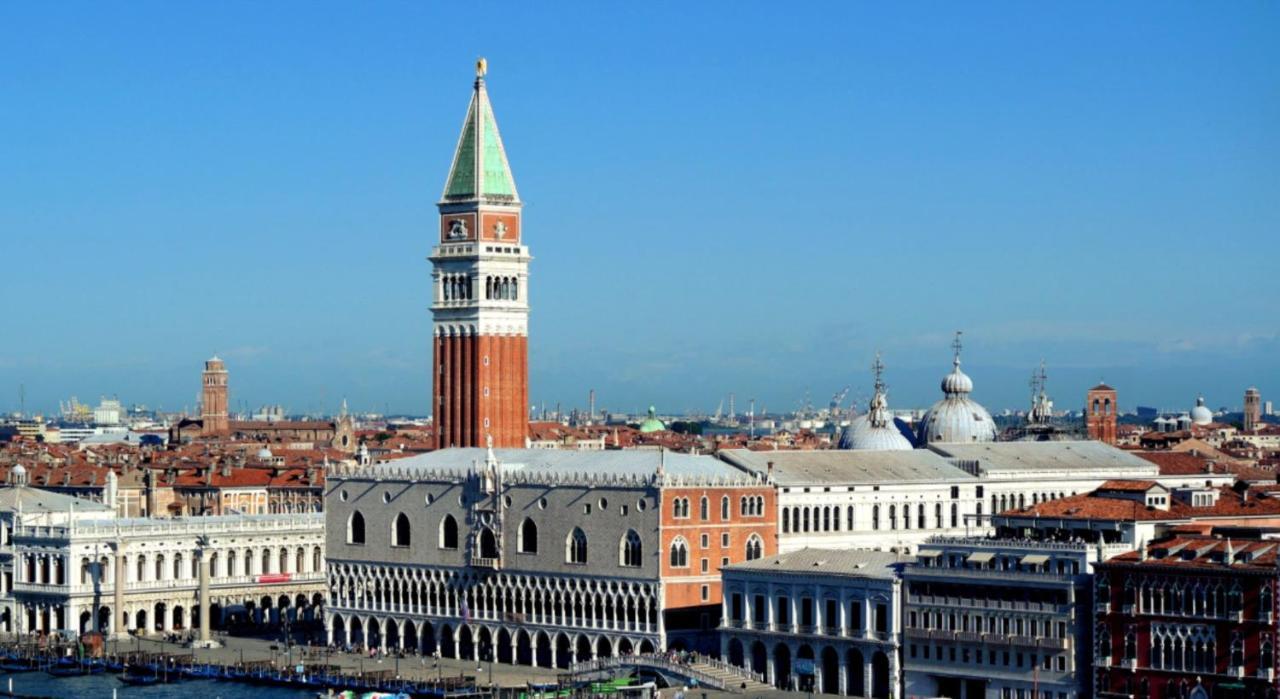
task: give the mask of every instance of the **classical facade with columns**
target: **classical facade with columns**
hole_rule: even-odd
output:
[[[863,697],[901,697],[900,624],[901,583],[899,575],[905,556],[875,551],[807,548],[734,565],[724,569],[724,594],[721,633],[721,657],[730,663],[759,673],[778,688]]]
[[[277,515],[238,515],[164,519],[76,519],[56,524],[22,524],[14,527],[10,539],[14,574],[11,594],[15,612],[4,631],[20,633],[61,633],[67,636],[96,630],[116,636],[128,632],[145,634],[200,629],[206,639],[210,628],[237,621],[278,624],[283,613],[291,620],[318,618],[325,591],[324,518],[322,513]]]

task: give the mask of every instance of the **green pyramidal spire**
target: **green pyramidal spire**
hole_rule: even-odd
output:
[[[477,64],[477,75],[471,100],[442,198],[442,202],[489,201],[504,203],[519,203],[519,198],[484,83],[485,63],[482,58]]]

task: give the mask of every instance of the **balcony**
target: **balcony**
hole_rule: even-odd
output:
[[[1255,676],[1259,679],[1264,680],[1269,682],[1274,681],[1275,677],[1274,669],[1270,668],[1265,669],[1258,669]]]
[[[477,556],[471,556],[471,567],[485,568],[495,570],[500,569],[501,565],[500,559],[496,558],[488,558]]]
[[[1107,614],[1111,612],[1111,606],[1109,601],[1096,601],[1095,604],[1095,612],[1102,614]]]

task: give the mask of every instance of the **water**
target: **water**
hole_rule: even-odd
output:
[[[14,693],[29,695],[78,699],[111,699],[113,688],[121,698],[154,699],[314,699],[316,690],[303,690],[256,686],[247,684],[206,680],[185,680],[173,684],[144,687],[126,686],[110,674],[62,678],[54,678],[42,672],[27,672],[10,675],[0,674],[0,696],[8,690],[8,679],[12,677]]]

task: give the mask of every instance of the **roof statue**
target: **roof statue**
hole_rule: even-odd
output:
[[[944,396],[927,411],[920,424],[918,438],[919,444],[967,442],[990,442],[995,440],[996,432],[994,421],[984,407],[969,397],[973,389],[973,382],[961,369],[962,331],[957,331],[952,346],[954,351],[953,370],[942,379],[941,386]]]
[[[882,376],[885,367],[878,352],[872,367],[875,378],[874,385],[874,394],[869,404],[867,413],[856,418],[841,431],[838,447],[843,449],[876,450],[880,451],[895,450],[909,450],[913,448],[911,441],[903,435],[887,405],[886,387]]]

